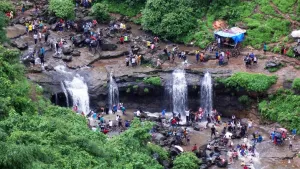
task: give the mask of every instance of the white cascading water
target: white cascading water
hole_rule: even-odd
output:
[[[113,105],[118,105],[119,103],[119,92],[118,87],[113,77],[112,73],[110,73],[109,89],[109,109],[112,110]]]
[[[173,79],[173,89],[172,93],[173,107],[173,112],[178,115],[179,113],[181,116],[181,123],[186,123],[185,120],[186,122],[185,112],[187,104],[187,84],[185,76],[185,71],[183,70],[176,70],[172,73]]]
[[[212,109],[213,102],[212,97],[212,80],[211,76],[209,72],[206,72],[202,80],[201,87],[201,98],[200,102],[201,107],[205,112],[206,117],[211,113]]]
[[[78,111],[76,111],[80,113],[83,112],[84,114],[88,114],[90,111],[89,104],[89,100],[88,89],[87,85],[84,81],[83,77],[76,75],[73,79],[72,81],[65,81],[66,88],[67,90],[70,94],[72,98],[73,104],[73,106],[77,105]]]
[[[63,91],[66,98],[66,106],[69,107],[69,103],[68,94],[63,82],[61,82],[61,87]]]

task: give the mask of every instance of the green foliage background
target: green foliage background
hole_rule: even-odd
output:
[[[300,91],[300,78],[295,78],[292,85],[292,88]]]
[[[143,82],[147,84],[153,85],[156,86],[161,86],[161,81],[160,77],[155,76],[155,77],[144,78]]]
[[[50,11],[54,13],[57,17],[65,19],[73,19],[75,17],[75,13],[74,11],[75,5],[73,1],[71,0],[50,0],[49,7]]]
[[[243,72],[239,72],[232,75],[232,76],[226,79],[220,80],[220,82],[225,84],[227,87],[236,88],[237,90],[244,89],[249,92],[264,92],[268,90],[272,85],[276,83],[277,79],[277,77],[275,76],[268,76],[263,74],[259,74]]]
[[[291,129],[289,130],[296,128],[299,132],[300,128],[300,124],[299,126],[300,120],[300,96],[294,94],[290,91],[281,89],[283,90],[278,90],[276,94],[272,95],[270,95],[268,100],[265,100],[259,103],[259,110],[262,116],[270,120],[278,122],[288,129]]]

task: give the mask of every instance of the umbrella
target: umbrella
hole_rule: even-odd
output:
[[[283,128],[278,128],[278,130],[282,132],[282,131],[287,132],[287,129]]]
[[[292,37],[296,38],[300,38],[300,30],[295,30],[297,31],[293,31],[291,34]]]
[[[175,148],[182,152],[184,151],[182,147],[180,146],[175,145],[174,148]]]

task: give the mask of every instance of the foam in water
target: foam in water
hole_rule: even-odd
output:
[[[112,109],[113,105],[118,105],[119,103],[119,92],[118,87],[114,79],[113,80],[113,76],[111,72],[110,74],[109,90],[109,106],[110,110]]]
[[[209,72],[205,73],[203,80],[202,78],[201,89],[201,101],[200,99],[201,104],[200,104],[202,108],[205,112],[205,114],[206,116],[211,113],[212,109],[213,102],[212,99],[212,81],[211,76]]]
[[[184,123],[185,123],[186,120],[185,113],[187,102],[187,84],[185,76],[185,71],[183,70],[175,70],[172,75],[173,77],[173,89],[172,93],[173,107],[173,112],[176,114],[180,114],[181,116],[181,122]]]
[[[70,94],[72,98],[73,103],[73,107],[75,105],[77,105],[78,109],[78,112],[83,112],[84,114],[88,114],[90,110],[89,107],[89,100],[88,89],[87,85],[84,81],[83,77],[76,75],[73,79],[72,81],[65,81],[66,88],[67,90]]]

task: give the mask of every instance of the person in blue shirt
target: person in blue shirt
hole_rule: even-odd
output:
[[[163,109],[162,112],[162,117],[165,117],[166,109]]]
[[[219,59],[219,53],[220,52],[216,51],[216,59]]]
[[[113,105],[113,109],[112,110],[114,115],[117,111],[117,105]]]
[[[95,119],[96,121],[97,116],[98,115],[94,112],[92,116],[94,120]]]
[[[259,143],[261,143],[263,139],[261,135],[259,135],[257,141]]]

